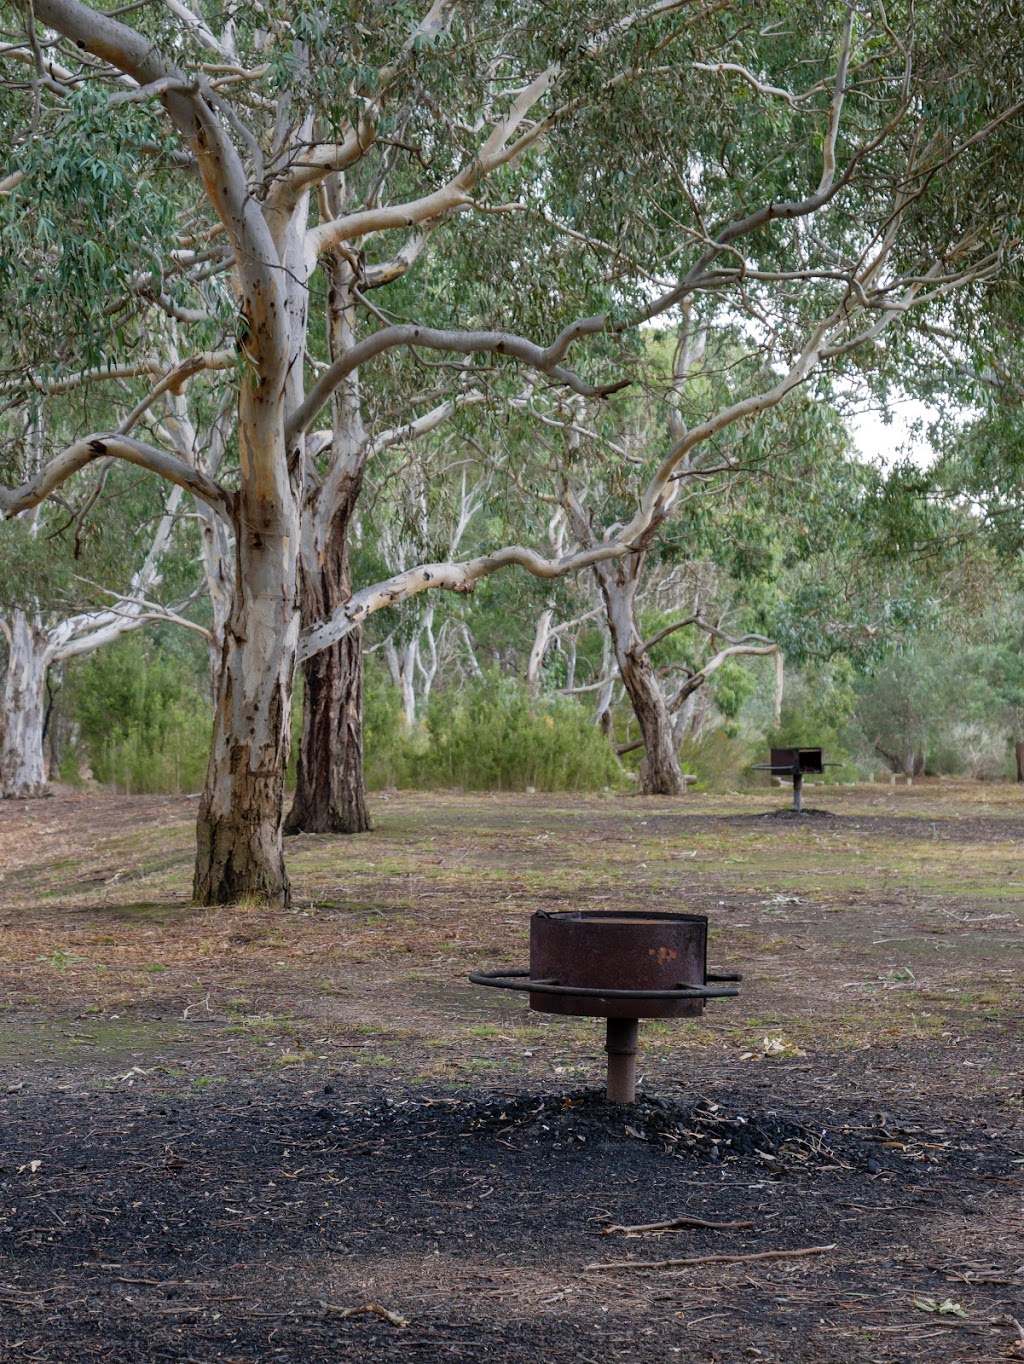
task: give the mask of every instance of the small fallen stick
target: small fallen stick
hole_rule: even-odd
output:
[[[778,1250],[736,1255],[718,1254],[653,1261],[623,1260],[590,1264],[584,1267],[586,1272],[620,1269],[659,1269],[716,1263],[729,1264],[785,1258],[794,1258],[826,1253],[836,1249],[836,1244],[791,1250]]]
[[[325,1315],[341,1319],[345,1319],[364,1314],[373,1314],[381,1317],[396,1327],[407,1327],[411,1324],[408,1320],[376,1303],[370,1303],[357,1307],[343,1308],[323,1302],[321,1308]]]
[[[752,1221],[741,1220],[722,1222],[711,1221],[696,1217],[684,1215],[670,1220],[629,1226],[616,1224],[607,1226],[599,1234],[604,1237],[616,1233],[622,1233],[628,1235],[636,1235],[649,1232],[656,1232],[686,1228],[719,1229],[749,1229],[755,1225]]]

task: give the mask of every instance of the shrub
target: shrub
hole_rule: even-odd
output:
[[[621,769],[613,752],[585,709],[570,699],[554,697],[532,698],[519,680],[491,673],[458,689],[452,688],[435,696],[428,705],[424,736],[403,741],[407,764],[404,775],[415,784],[478,790],[537,790],[596,789],[621,782]]]
[[[132,634],[80,663],[71,684],[79,731],[78,748],[98,781],[129,793],[154,793],[195,791],[203,785],[209,751],[212,725],[208,697],[201,688],[206,676],[196,677],[195,660],[189,653],[165,652],[151,639]]]
[[[752,764],[763,760],[763,754],[748,743],[733,737],[725,728],[712,731],[697,741],[688,738],[680,748],[680,761],[685,773],[697,776],[700,788],[713,792],[734,791],[750,785],[753,778],[763,774],[751,774]]]

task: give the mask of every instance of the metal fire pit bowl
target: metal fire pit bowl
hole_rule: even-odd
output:
[[[708,918],[704,916],[659,912],[597,911],[537,912],[531,917],[530,968],[473,973],[468,979],[477,985],[528,992],[530,1009],[546,1013],[607,1018],[608,1100],[627,1104],[635,1101],[638,1019],[700,1016],[708,999],[738,995],[739,975],[709,975],[706,968]]]

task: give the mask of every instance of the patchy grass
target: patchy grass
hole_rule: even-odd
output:
[[[952,1074],[965,1039],[993,1036],[1019,1026],[1024,912],[1024,796],[1014,788],[941,782],[902,787],[815,788],[807,803],[826,805],[835,818],[793,822],[765,813],[785,806],[785,794],[694,796],[675,802],[626,797],[401,795],[377,804],[375,833],[355,838],[304,837],[287,845],[297,905],[283,914],[249,903],[205,911],[188,903],[194,802],[171,798],[67,797],[0,808],[0,855],[6,865],[0,928],[5,1037],[20,1059],[36,1055],[62,1067],[117,1065],[156,1053],[200,1072],[312,1064],[390,1069],[403,1076],[601,1074],[600,1024],[529,1013],[523,998],[469,987],[464,976],[477,967],[527,964],[529,915],[537,908],[675,909],[709,914],[711,966],[743,971],[743,997],[711,1005],[701,1020],[645,1024],[642,1046],[661,1065],[781,1065],[807,1057],[905,1045]],[[764,1038],[782,1035],[794,1050],[764,1055]],[[995,1068],[980,1062],[971,1084],[996,1084]]]

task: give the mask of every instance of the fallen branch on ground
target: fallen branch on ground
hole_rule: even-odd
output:
[[[325,1315],[341,1319],[345,1319],[364,1314],[376,1314],[397,1327],[406,1327],[410,1326],[410,1321],[376,1303],[370,1303],[357,1307],[343,1308],[323,1302],[321,1307]]]
[[[720,1229],[748,1229],[754,1226],[753,1221],[741,1220],[722,1222],[711,1221],[696,1217],[683,1215],[670,1220],[629,1226],[616,1224],[609,1225],[600,1232],[600,1236],[608,1236],[614,1233],[622,1233],[628,1235],[638,1235],[643,1233],[673,1230],[683,1228]]]
[[[713,1263],[731,1264],[785,1258],[793,1258],[827,1253],[836,1249],[836,1244],[791,1250],[781,1250],[732,1255],[718,1254],[653,1261],[622,1260],[596,1263],[585,1266],[585,1272],[625,1269],[661,1269]]]

